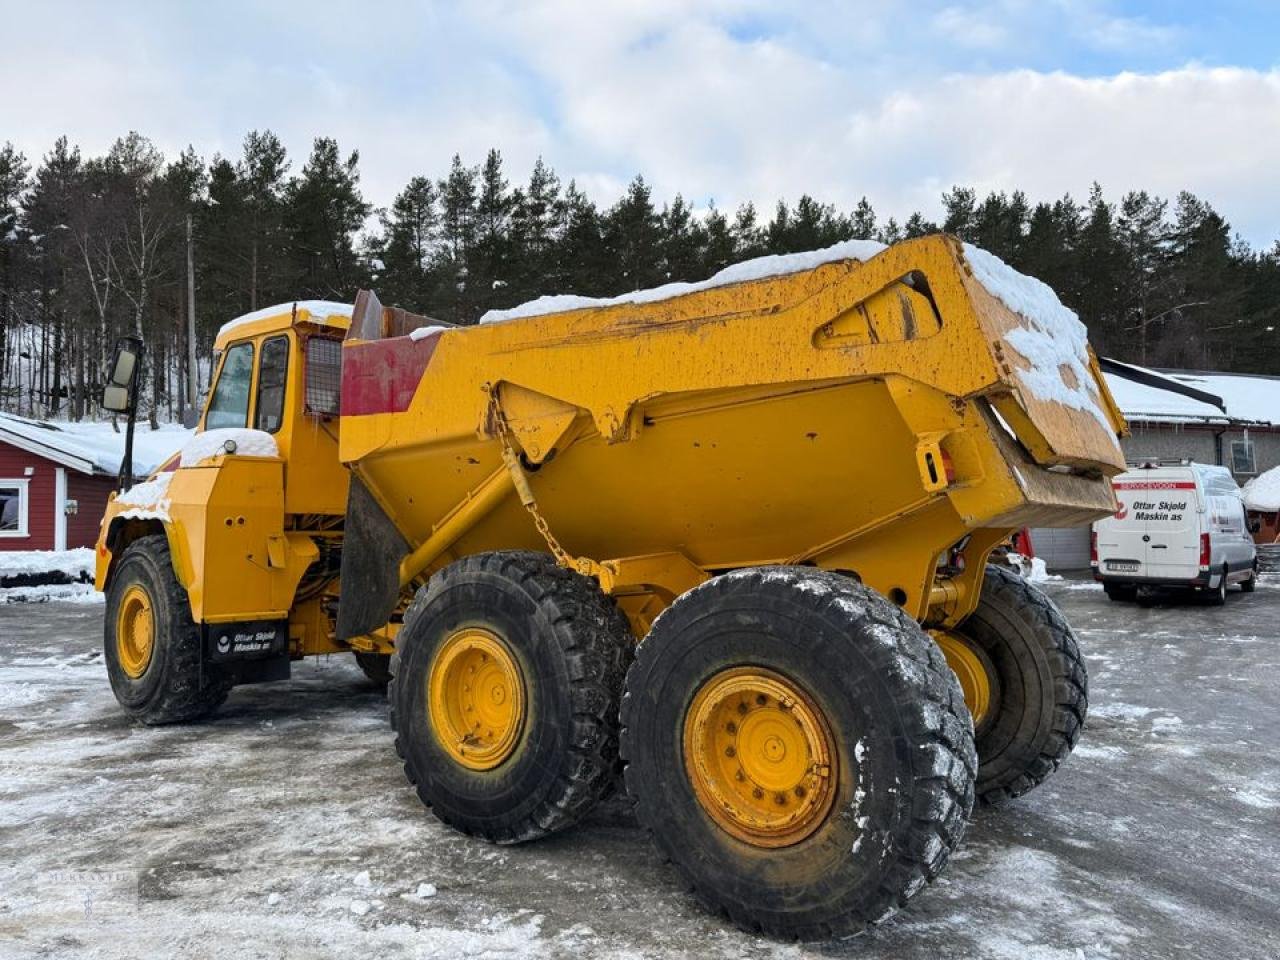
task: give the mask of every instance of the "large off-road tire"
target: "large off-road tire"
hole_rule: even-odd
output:
[[[355,651],[354,657],[357,664],[368,680],[377,686],[386,688],[391,678],[390,669],[391,655],[372,652]]]
[[[991,715],[979,725],[976,741],[979,761],[977,791],[982,802],[996,803],[1020,796],[1043,782],[1067,758],[1079,738],[1087,712],[1087,671],[1076,638],[1060,611],[1046,594],[1013,572],[989,564],[977,609],[953,631],[978,646],[992,667]]]
[[[617,719],[622,682],[635,643],[624,618],[593,580],[558,566],[549,555],[529,552],[499,552],[470,556],[438,572],[418,593],[406,615],[391,662],[390,706],[397,751],[420,799],[444,822],[463,832],[499,843],[516,843],[553,833],[579,821],[612,786],[618,769]]]
[[[785,939],[823,939],[851,934],[885,918],[937,875],[961,839],[973,803],[976,762],[971,723],[959,684],[938,649],[917,624],[887,599],[844,576],[796,566],[746,569],[718,577],[681,596],[653,625],[628,673],[622,713],[625,782],[640,821],[704,905],[747,930]]]
[[[187,594],[174,575],[169,545],[164,535],[150,535],[132,542],[122,554],[107,590],[104,623],[104,655],[111,687],[119,703],[129,715],[149,726],[197,720],[211,713],[226,697],[231,686],[202,670],[201,632],[192,619]]]

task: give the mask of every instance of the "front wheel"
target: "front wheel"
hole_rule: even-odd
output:
[[[961,838],[972,806],[976,758],[961,689],[937,648],[913,621],[880,595],[849,578],[808,568],[780,567],[743,570],[715,578],[680,597],[653,625],[628,673],[622,713],[625,781],[639,820],[707,906],[747,930],[788,939],[824,939],[852,934],[886,917],[937,876]]]
[[[104,654],[110,683],[117,700],[129,715],[149,726],[190,721],[209,715],[226,698],[230,685],[210,678],[202,668],[201,633],[191,616],[188,595],[175,576],[167,538],[162,534],[142,537],[130,544],[121,556],[107,590],[104,624]]]
[[[985,669],[974,681],[982,688],[984,708],[975,712],[976,740],[979,762],[977,792],[981,800],[992,804],[1025,794],[1048,778],[1069,755],[1080,735],[1087,712],[1087,671],[1076,638],[1055,604],[1042,591],[1015,574],[995,565],[987,566],[979,603],[974,612],[949,633],[956,643],[969,648]]]
[[[634,642],[622,615],[594,580],[562,568],[548,555],[513,551],[477,554],[457,562],[434,575],[407,611],[392,657],[389,696],[396,748],[419,797],[441,820],[459,830],[497,843],[515,843],[550,834],[577,822],[613,787],[617,773],[617,715],[623,675]]]

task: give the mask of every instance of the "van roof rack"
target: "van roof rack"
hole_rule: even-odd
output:
[[[1188,466],[1194,462],[1189,458],[1182,458],[1170,457],[1160,458],[1140,457],[1126,459],[1126,465],[1142,469],[1152,469],[1163,466]]]

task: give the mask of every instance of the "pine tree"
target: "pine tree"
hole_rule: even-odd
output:
[[[734,232],[724,214],[713,203],[709,207],[705,220],[705,240],[701,252],[701,266],[698,272],[704,277],[709,277],[735,262],[738,258]]]
[[[868,199],[864,195],[857,205],[850,219],[850,238],[862,240],[876,239],[879,234],[877,228],[876,215]]]
[[[652,202],[650,188],[641,176],[637,176],[628,186],[623,196],[606,215],[604,237],[606,248],[617,265],[614,294],[658,285],[665,279],[662,274],[659,217]]]
[[[526,188],[518,194],[512,214],[512,246],[520,253],[513,264],[510,299],[516,303],[535,297],[547,290],[567,290],[567,275],[555,258],[555,248],[567,214],[566,205],[561,197],[560,183],[554,172],[538,157]]]
[[[300,175],[289,182],[286,192],[285,221],[289,230],[293,254],[296,297],[320,297],[338,300],[349,299],[363,280],[367,269],[355,250],[355,239],[371,209],[359,191],[358,152],[353,150],[344,161],[335,140],[321,137],[315,140],[312,152]]]
[[[436,186],[429,178],[415,175],[395,198],[389,211],[383,211],[380,216],[383,234],[377,249],[380,260],[380,291],[388,301],[418,310],[428,309],[436,294],[433,266],[439,223]]]
[[[700,279],[702,258],[701,251],[705,243],[700,224],[694,219],[690,209],[681,195],[677,194],[670,205],[665,206],[660,217],[661,245],[661,267],[664,281],[689,281]]]
[[[27,190],[30,167],[22,153],[16,150],[9,141],[0,148],[0,378],[7,386],[11,383],[10,364],[11,355],[10,344],[11,331],[16,331],[18,313],[14,305],[18,297],[19,267],[18,261],[23,240],[20,222],[24,195]],[[0,403],[4,402],[4,397],[0,394]]]
[[[292,294],[283,286],[289,282],[284,229],[284,207],[285,179],[290,166],[285,148],[276,135],[269,130],[260,132],[255,130],[246,135],[243,144],[243,156],[236,170],[240,182],[237,186],[238,203],[242,203],[246,214],[248,264],[247,289],[247,310],[254,311],[265,303],[288,298]]]
[[[468,275],[471,307],[478,317],[500,300],[509,305],[509,293],[505,290],[511,283],[512,251],[510,233],[510,220],[517,198],[512,196],[508,182],[503,174],[501,153],[491,148],[480,171],[476,211],[476,234],[474,246],[468,253]]]
[[[758,222],[757,213],[753,204],[747,201],[737,208],[731,232],[735,247],[735,256],[737,260],[752,259],[763,255],[767,249],[766,237]],[[780,204],[781,209],[785,216],[785,204]]]
[[[454,155],[449,175],[439,183],[440,205],[440,247],[436,268],[440,281],[440,311],[444,318],[456,323],[474,322],[478,319],[472,305],[474,297],[469,287],[467,272],[469,256],[474,246],[476,227],[476,171],[463,165],[460,156]]]
[[[590,296],[602,296],[617,292],[620,271],[617,263],[605,246],[605,226],[595,205],[571,180],[564,194],[564,226],[555,248],[556,275],[563,278],[563,286],[558,289],[543,289],[542,293],[562,292]]]

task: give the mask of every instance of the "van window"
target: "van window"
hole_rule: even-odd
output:
[[[232,346],[228,349],[206,413],[205,429],[247,427],[254,349],[252,342],[243,342]]]
[[[265,340],[260,355],[257,399],[255,419],[257,429],[272,433],[278,432],[283,420],[289,349],[288,336],[279,336]]]

